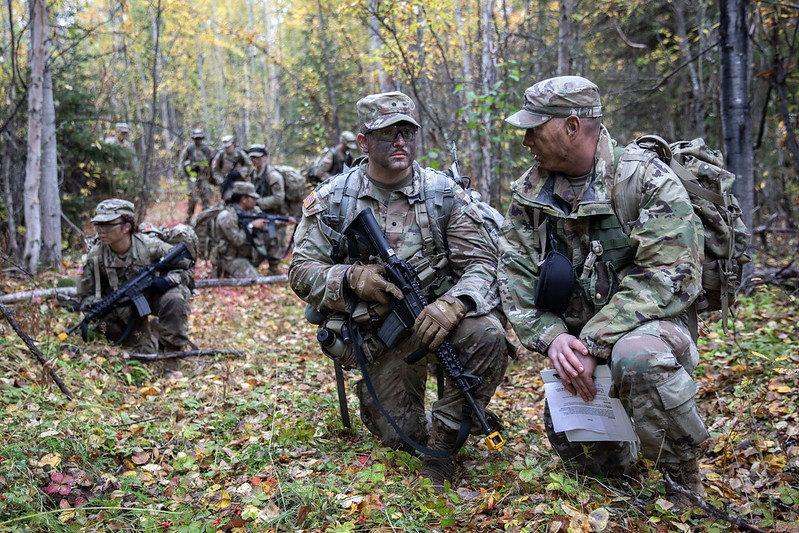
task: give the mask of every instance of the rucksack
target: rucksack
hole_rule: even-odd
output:
[[[736,289],[740,282],[743,265],[752,259],[747,252],[751,235],[742,219],[739,203],[731,191],[735,178],[734,174],[724,169],[723,155],[719,151],[709,148],[702,138],[669,144],[657,135],[644,135],[623,149],[617,148],[617,159],[612,198],[613,207],[625,233],[629,235],[639,215],[639,208],[643,194],[641,185],[646,169],[655,157],[659,158],[675,172],[688,192],[695,213],[702,222],[704,238],[704,258],[702,268],[702,292],[695,302],[697,311],[722,311],[722,326],[726,332],[729,308],[736,302]]]
[[[218,215],[225,207],[224,203],[219,203],[207,209],[205,209],[196,216],[192,224],[197,240],[197,255],[196,259],[202,259],[209,260],[211,257],[211,253],[218,240],[216,232],[216,220]]]
[[[156,226],[147,222],[143,222],[139,224],[139,232],[154,235],[164,242],[172,245],[185,244],[194,261],[197,262],[199,251],[199,243],[198,238],[192,226],[185,224],[178,224],[172,227]],[[193,290],[194,286],[193,277],[189,285],[189,289]]]
[[[305,176],[292,166],[275,165],[271,166],[282,175],[284,180],[285,196],[285,207],[288,214],[294,216],[300,216],[302,209],[302,202],[308,193],[308,181]]]

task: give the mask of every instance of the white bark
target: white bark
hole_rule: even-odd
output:
[[[41,260],[58,271],[62,270],[61,229],[61,209],[58,179],[55,113],[54,109],[52,80],[49,62],[50,46],[48,38],[45,44],[45,67],[43,89],[42,140],[42,174],[39,192],[41,203],[42,231],[42,241]]]

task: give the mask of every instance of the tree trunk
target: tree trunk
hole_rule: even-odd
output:
[[[336,100],[335,89],[333,81],[333,66],[329,47],[328,36],[326,26],[326,19],[322,9],[321,0],[317,0],[317,5],[320,22],[320,31],[323,48],[328,92],[328,97],[331,108],[331,123],[336,135],[340,134],[337,105]]]
[[[683,53],[687,67],[690,79],[692,100],[689,103],[691,121],[688,125],[688,131],[692,132],[690,137],[705,137],[704,112],[703,107],[704,97],[703,90],[701,86],[688,39],[684,13],[685,7],[685,0],[673,0],[672,5],[675,15],[675,20],[676,32],[679,39],[679,46]],[[687,137],[686,132],[680,132],[680,137]]]
[[[152,78],[152,89],[150,109],[151,113],[147,128],[147,139],[145,149],[145,154],[144,165],[142,171],[142,180],[141,187],[138,199],[138,220],[142,220],[146,212],[146,207],[148,199],[148,182],[150,165],[153,149],[153,141],[156,117],[157,115],[159,64],[158,58],[160,54],[159,48],[160,38],[160,23],[162,11],[161,4],[161,0],[158,0],[157,4],[152,7],[155,9],[154,16],[154,48],[152,70],[151,74]]]
[[[42,141],[42,175],[39,192],[41,203],[42,229],[42,243],[41,260],[58,271],[62,270],[61,229],[61,209],[58,180],[55,112],[54,108],[52,79],[49,58],[50,53],[49,38],[45,45],[45,67],[43,88]]]
[[[483,0],[481,16],[482,40],[481,68],[482,74],[482,89],[484,95],[489,95],[496,81],[496,67],[494,61],[495,56],[493,34],[493,27],[495,0]],[[494,182],[499,181],[493,172],[493,148],[491,140],[492,135],[494,106],[484,106],[484,111],[482,116],[483,126],[483,132],[480,140],[481,150],[481,179],[477,189],[481,194],[485,201],[490,202],[495,191]]]
[[[28,97],[28,141],[27,160],[24,193],[24,208],[26,233],[23,263],[31,275],[37,274],[41,247],[41,214],[39,192],[41,177],[42,117],[45,50],[46,32],[46,0],[32,0],[30,4],[30,26],[31,30],[30,65],[31,70]]]
[[[572,26],[571,22],[572,14],[572,0],[560,0],[560,7],[559,11],[560,15],[559,27],[558,50],[558,69],[557,67],[558,76],[566,76],[571,74],[571,61],[569,49],[569,45],[571,40]]]
[[[752,228],[754,205],[754,162],[751,129],[751,113],[749,95],[749,58],[747,22],[747,14],[748,0],[732,0],[720,3],[721,63],[721,98],[722,122],[727,168],[736,175],[734,190],[743,212],[743,219],[748,227]],[[748,263],[744,273],[745,280],[752,271],[752,263]]]
[[[5,251],[18,262],[20,253],[17,232],[17,217],[13,191],[11,185],[11,159],[10,154],[16,153],[17,149],[11,135],[3,135],[3,153],[2,176],[3,192],[7,217],[8,231],[8,240]],[[11,73],[11,83],[9,89],[9,102],[15,102],[17,97],[16,92],[17,81],[16,76],[17,69],[16,62],[16,39],[14,27],[13,0],[7,0],[8,18],[8,28],[9,38],[6,43],[4,34],[4,47],[9,50]],[[8,131],[16,131],[17,119],[16,114],[8,120]]]

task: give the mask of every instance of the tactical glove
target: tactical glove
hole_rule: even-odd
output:
[[[403,295],[397,286],[387,281],[384,277],[385,270],[383,266],[379,264],[364,264],[357,262],[351,266],[347,272],[347,281],[352,291],[363,301],[374,301],[386,304],[390,302],[386,294],[390,294],[402,301]]]
[[[423,344],[428,346],[432,350],[437,349],[449,333],[460,321],[466,312],[466,307],[459,299],[450,295],[444,295],[424,308],[417,317],[414,325],[417,335]]]
[[[155,292],[159,293],[163,293],[176,285],[176,284],[168,275],[163,277],[155,277],[151,282],[150,286]]]

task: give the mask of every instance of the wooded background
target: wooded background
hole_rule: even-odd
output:
[[[162,0],[142,1],[4,0],[0,45],[0,143],[2,186],[0,229],[4,266],[22,268],[33,274],[43,267],[61,267],[61,254],[88,219],[96,200],[119,195],[136,201],[142,211],[165,182],[181,189],[175,173],[177,155],[194,127],[204,128],[215,149],[222,134],[234,134],[240,147],[261,141],[270,145],[270,162],[305,167],[345,129],[357,130],[355,102],[366,93],[400,89],[415,98],[423,131],[419,157],[425,166],[449,165],[449,143],[456,142],[465,172],[490,204],[504,211],[511,184],[532,161],[522,144],[522,133],[502,121],[523,104],[523,89],[546,77],[567,74],[587,76],[601,88],[606,123],[613,137],[625,144],[641,133],[658,133],[669,141],[700,136],[726,153],[729,167],[739,176],[736,191],[750,225],[792,231],[799,214],[799,148],[795,137],[799,69],[795,68],[799,4],[773,1],[504,0],[294,0]],[[133,162],[122,148],[100,143],[120,120],[129,123],[137,156]]]

